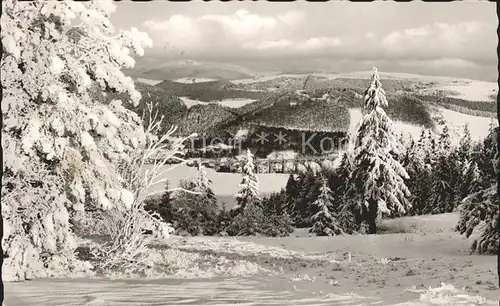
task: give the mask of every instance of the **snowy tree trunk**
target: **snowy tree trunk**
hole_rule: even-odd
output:
[[[368,225],[368,234],[377,234],[376,221],[378,214],[378,201],[373,199],[370,199],[366,202],[368,202],[368,206],[366,212],[366,221]]]

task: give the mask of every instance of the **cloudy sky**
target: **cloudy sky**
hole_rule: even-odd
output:
[[[213,2],[174,3],[165,1],[154,1],[145,3],[117,2],[117,12],[112,15],[112,20],[117,28],[127,29],[133,26],[149,33],[155,47],[147,52],[145,58],[162,60],[187,59],[237,64],[259,70],[281,69],[288,70],[321,70],[334,72],[367,70],[376,65],[379,70],[462,77],[496,81],[497,73],[496,36],[497,19],[494,2],[468,2],[432,3],[412,2],[408,3],[384,2],[363,3],[339,2],[334,1],[325,3]]]

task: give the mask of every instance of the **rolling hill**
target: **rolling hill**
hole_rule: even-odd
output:
[[[368,85],[371,72],[356,72],[345,74],[278,75],[240,80],[226,80],[222,79],[191,83],[166,80],[152,86],[138,82],[137,87],[143,96],[143,100],[151,100],[159,102],[166,117],[165,124],[179,126],[178,135],[186,135],[193,132],[204,133],[209,137],[229,138],[244,130],[250,134],[262,131],[273,133],[283,132],[298,141],[303,132],[343,133],[350,132],[355,125],[351,110],[361,110],[364,91]],[[497,90],[490,84],[481,84],[477,86],[476,81],[402,74],[381,73],[383,87],[386,91],[389,102],[386,112],[396,122],[398,131],[405,132],[411,130],[416,134],[423,127],[436,129],[443,116],[453,113],[466,115],[466,119],[474,118],[469,125],[470,130],[474,130],[473,121],[494,117],[496,113],[495,103],[486,99]],[[239,107],[228,107],[230,99],[256,100]],[[483,134],[484,127],[480,130],[471,132],[476,136]],[[188,100],[193,101],[188,108],[183,102]],[[213,101],[224,101],[224,103],[207,103]],[[482,101],[471,99],[482,97]],[[452,122],[445,121],[451,126]]]
[[[136,76],[146,78],[162,80],[173,80],[183,78],[202,78],[222,80],[235,80],[256,77],[255,73],[245,68],[239,66],[222,63],[205,62],[201,62],[190,60],[179,60],[158,64],[156,67],[136,72]]]
[[[154,86],[159,88],[169,93],[169,94],[181,97],[187,97],[191,99],[207,102],[218,101],[229,99],[241,98],[259,100],[266,96],[266,92],[241,90],[235,87],[232,83],[222,80],[197,83],[181,83],[168,80],[164,81]]]

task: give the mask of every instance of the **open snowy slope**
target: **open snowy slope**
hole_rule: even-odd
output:
[[[241,178],[241,174],[216,172],[215,170],[207,168],[206,170],[208,178],[212,181],[212,189],[216,195],[224,195],[231,196],[236,194]],[[285,186],[289,176],[288,174],[257,174],[259,182],[259,192],[265,194],[278,191]],[[181,180],[192,179],[196,176],[196,168],[183,165],[174,168],[170,171],[166,172],[164,177],[157,179],[167,178],[171,184],[172,187],[177,187]],[[163,184],[153,185],[150,191],[152,192],[161,190],[164,188]]]
[[[423,126],[414,125],[406,123],[399,121],[394,121],[394,127],[398,135],[399,134],[403,133],[407,135],[411,135],[414,139],[418,139],[422,130]],[[353,108],[349,109],[350,121],[349,131],[350,135],[354,135],[356,131],[358,124],[362,118],[362,112],[360,108]]]
[[[496,127],[497,123],[495,119],[476,116],[464,114],[454,111],[443,108],[439,108],[438,111],[442,116],[444,120],[450,129],[450,134],[454,140],[458,140],[462,136],[464,127],[467,124],[471,134],[471,138],[474,140],[479,140],[483,139],[488,135],[489,131],[489,127],[492,122]]]
[[[449,92],[449,96],[460,98],[465,100],[476,101],[490,101],[495,102],[498,91],[498,84],[493,82],[477,81],[467,81],[467,82],[460,84],[445,85],[439,86],[434,87],[435,90]]]
[[[137,78],[136,81],[140,83],[143,83],[149,85],[154,86],[162,82],[162,80],[158,80],[142,78]]]

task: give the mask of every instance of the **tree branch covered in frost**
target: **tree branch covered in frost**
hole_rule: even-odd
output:
[[[76,2],[34,1],[28,2],[2,1],[1,37],[4,50],[1,66],[1,77],[3,89],[2,110],[3,119],[2,140],[4,151],[2,194],[2,209],[5,227],[9,229],[2,242],[5,252],[4,279],[23,279],[28,277],[64,275],[90,268],[76,260],[74,253],[74,235],[70,226],[76,215],[85,215],[88,210],[112,211],[127,211],[136,201],[135,191],[118,179],[118,161],[132,162],[133,154],[148,144],[149,135],[143,129],[141,119],[134,113],[125,109],[118,100],[103,106],[92,99],[89,92],[96,83],[101,90],[112,90],[129,94],[136,105],[141,97],[132,80],[121,72],[122,67],[130,68],[134,66],[133,54],[142,55],[145,47],[152,47],[152,40],[136,30],[115,32],[108,18],[116,6],[110,1]]]
[[[121,165],[120,172],[126,185],[131,190],[136,190],[135,198],[146,198],[154,193],[147,191],[154,185],[165,183],[168,180],[164,177],[168,172],[185,163],[185,159],[178,157],[183,155],[184,142],[189,139],[196,136],[196,133],[184,138],[177,138],[173,137],[177,127],[173,127],[161,137],[156,136],[161,127],[164,116],[158,118],[158,109],[156,104],[148,103],[147,110],[143,115],[143,120],[148,123],[145,129],[148,136],[144,147],[138,148],[133,152],[131,161],[124,161]],[[176,160],[181,163],[173,166],[167,163],[171,160]]]
[[[456,228],[459,232],[469,238],[476,229],[482,225],[483,225],[480,237],[474,241],[471,250],[480,253],[496,254],[499,244],[499,235],[497,229],[497,217],[499,213],[498,204],[498,197],[495,185],[488,189],[480,191],[469,196],[463,200],[463,203],[460,207],[460,211],[461,217]]]

